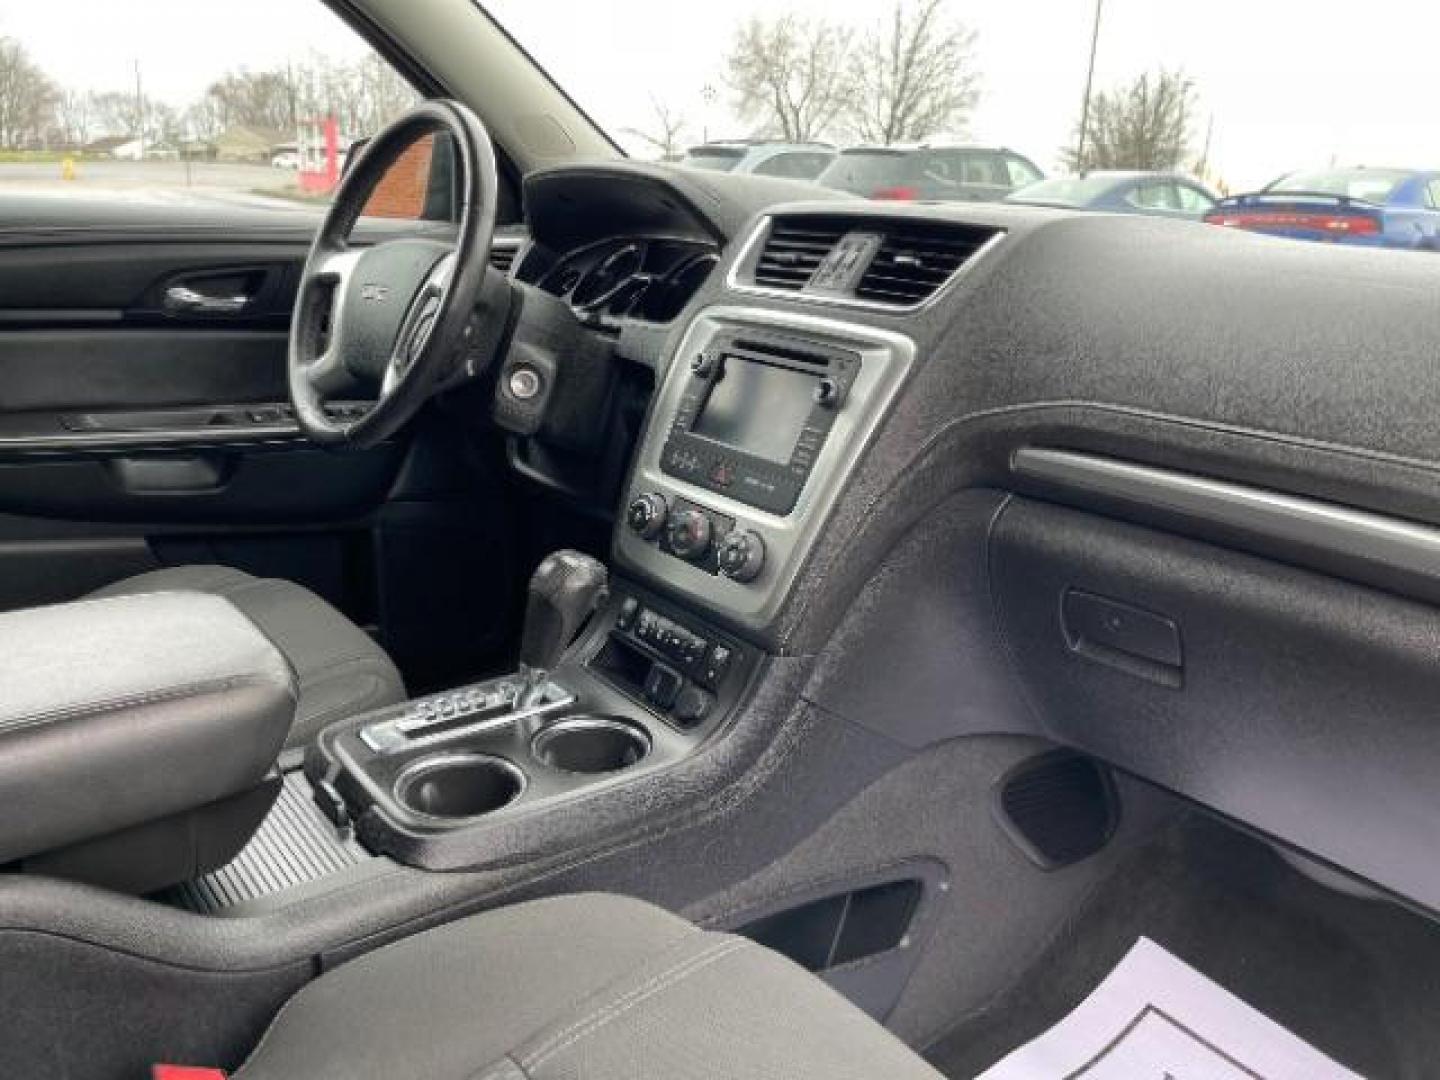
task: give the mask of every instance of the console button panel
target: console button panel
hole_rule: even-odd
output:
[[[750,648],[678,612],[663,612],[654,600],[621,594],[615,603],[615,618],[600,648],[586,662],[591,671],[648,706],[680,730],[691,731],[718,715],[724,702],[733,700],[743,679],[744,662],[751,658]]]

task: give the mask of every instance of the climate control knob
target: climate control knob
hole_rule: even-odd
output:
[[[649,540],[657,538],[666,524],[668,512],[668,503],[665,497],[659,493],[651,492],[639,495],[631,501],[626,512],[626,520],[629,527],[643,539]]]
[[[712,525],[707,515],[697,510],[680,510],[670,514],[666,528],[666,538],[671,551],[680,557],[690,561],[699,561],[710,551],[712,540]]]
[[[738,582],[749,582],[757,577],[764,565],[766,552],[763,539],[759,534],[746,530],[736,530],[729,533],[721,543],[717,556],[718,566],[723,575]]]

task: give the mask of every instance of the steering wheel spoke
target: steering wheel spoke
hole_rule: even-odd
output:
[[[385,370],[381,388],[382,398],[391,396],[416,367],[428,348],[453,275],[458,255],[452,250],[435,263],[418,291],[399,333]]]

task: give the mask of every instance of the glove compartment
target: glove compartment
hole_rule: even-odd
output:
[[[1008,654],[1047,730],[1056,740],[1073,745],[1431,908],[1440,909],[1440,865],[1432,856],[1440,795],[1440,610],[1422,603],[1237,550],[1068,508],[1017,498],[1006,507],[991,536],[990,580]]]

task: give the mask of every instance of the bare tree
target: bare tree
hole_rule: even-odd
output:
[[[189,138],[201,143],[214,143],[224,130],[225,124],[222,110],[217,100],[207,94],[185,109],[183,115],[183,127]]]
[[[727,61],[727,81],[736,94],[736,109],[742,117],[757,124],[761,132],[795,142],[810,141],[824,136],[849,104],[851,90],[849,72],[853,36],[850,30],[824,20],[804,20],[790,14],[771,21],[754,16],[739,29]]]
[[[45,131],[51,128],[53,111],[58,92],[53,82],[32,60],[23,45],[12,37],[0,38],[0,146],[11,148],[21,147],[41,141]]]
[[[222,127],[241,125],[279,131],[293,131],[296,125],[298,106],[295,82],[289,69],[254,72],[242,69],[227,73],[210,86],[206,96],[213,100]]]
[[[676,161],[684,152],[683,134],[687,124],[686,120],[663,103],[652,97],[651,101],[654,114],[654,127],[650,129],[626,128],[625,132],[638,138],[656,151],[662,161]]]
[[[974,57],[975,31],[947,17],[947,0],[897,0],[889,16],[865,37],[853,60],[853,92],[847,114],[850,126],[861,141],[886,145],[923,140],[940,132],[962,130],[980,95],[980,75]]]
[[[138,102],[133,93],[121,91],[106,91],[90,94],[89,108],[95,130],[109,136],[135,138],[140,136],[145,102]]]
[[[95,115],[93,105],[93,94],[87,91],[68,89],[58,94],[54,103],[55,124],[58,141],[67,146],[81,147],[94,137]]]
[[[1061,155],[1066,166],[1076,172],[1103,169],[1167,170],[1177,168],[1190,157],[1191,130],[1196,94],[1194,83],[1183,71],[1160,69],[1142,74],[1127,85],[1094,95],[1082,154],[1071,148]]]

